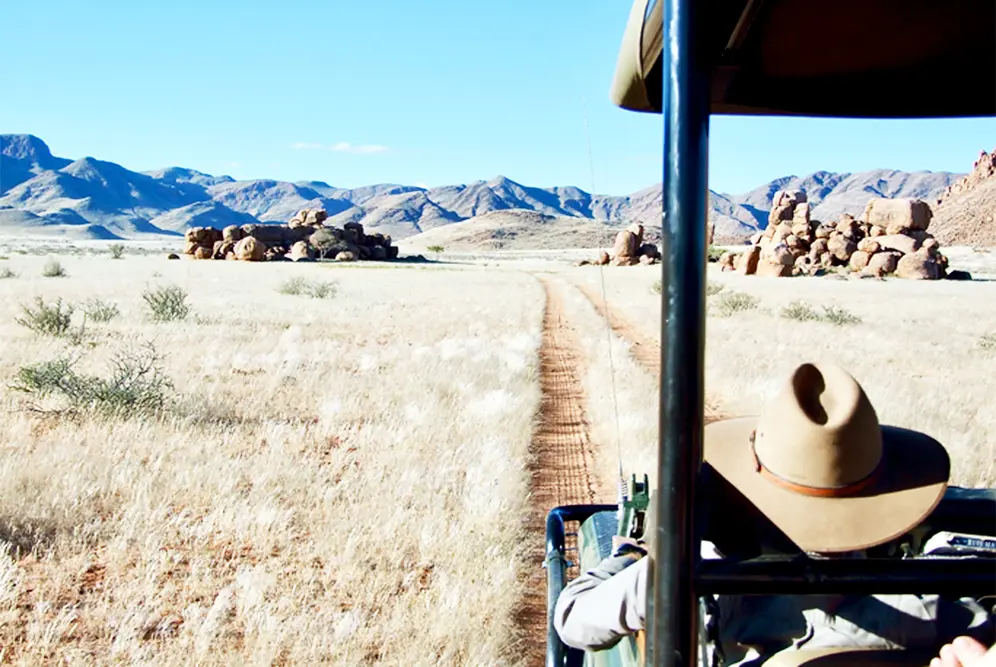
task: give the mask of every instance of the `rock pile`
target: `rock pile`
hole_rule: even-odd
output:
[[[249,224],[240,227],[233,225],[220,230],[209,227],[189,228],[185,235],[186,243],[184,253],[198,259],[257,261],[309,261],[319,258],[340,261],[373,260],[380,261],[397,259],[399,249],[391,244],[391,237],[380,234],[366,234],[361,223],[346,223],[342,229],[324,225],[327,215],[326,211],[305,209],[298,212],[287,225]]]
[[[616,236],[611,254],[603,251],[596,261],[583,260],[577,265],[601,265],[630,266],[638,264],[649,265],[658,263],[661,258],[660,252],[656,244],[644,242],[644,229],[642,225],[635,223],[630,225],[624,230],[619,232]]]
[[[933,213],[927,203],[918,199],[871,199],[858,220],[845,213],[838,221],[822,223],[811,219],[809,204],[803,191],[780,191],[775,194],[767,228],[752,238],[750,248],[739,254],[725,253],[720,260],[723,271],[736,271],[743,274],[776,277],[806,275],[821,275],[831,270],[855,272],[863,276],[882,277],[889,275],[910,279],[939,279],[947,276],[948,260],[939,251],[940,243],[927,231]]]

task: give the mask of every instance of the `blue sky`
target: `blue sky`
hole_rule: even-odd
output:
[[[239,178],[315,179],[346,188],[380,182],[439,185],[505,176],[533,186],[570,185],[593,189],[585,127],[586,108],[596,192],[624,194],[660,181],[661,117],[622,111],[609,104],[608,90],[629,8],[629,0],[509,0],[499,3],[434,0],[424,2],[282,1],[175,0],[170,2],[34,0],[0,3],[2,86],[0,132],[30,132],[46,140],[57,155],[73,158],[89,155],[139,170],[178,165]],[[980,150],[996,148],[996,120],[877,121],[716,117],[712,120],[711,188],[739,193],[781,175],[885,168],[967,171]]]

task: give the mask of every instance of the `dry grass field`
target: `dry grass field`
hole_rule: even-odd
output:
[[[16,275],[0,280],[0,536],[10,547],[0,560],[0,664],[520,665],[514,615],[522,578],[528,451],[539,393],[534,375],[544,298],[540,285],[526,273],[249,264],[238,262],[170,262],[160,258],[59,257],[66,277],[41,277],[46,258],[14,255],[0,265]],[[106,323],[89,322],[80,334],[81,313],[72,314],[72,330],[61,336],[38,334],[15,322],[36,297],[81,305],[96,298],[120,311]],[[169,284],[189,291],[190,313],[181,321],[152,321],[142,297],[145,290]],[[19,369],[65,355],[79,357],[73,370],[36,367],[18,380]],[[318,286],[319,298],[278,292],[294,276]],[[160,385],[143,349],[148,341],[161,357],[158,367],[173,389]],[[135,362],[115,382],[107,363],[130,358]],[[53,392],[41,397],[7,388],[24,383]],[[321,284],[336,281],[336,293],[321,295]]]
[[[18,246],[0,257],[0,664],[275,665],[532,665],[537,652],[527,650],[520,613],[538,576],[535,551],[542,545],[527,523],[541,491],[535,480],[537,424],[542,424],[541,368],[545,290],[557,297],[556,319],[581,385],[563,414],[585,414],[576,431],[592,442],[592,472],[603,489],[615,490],[619,446],[626,474],[652,473],[657,433],[657,378],[577,285],[599,298],[603,276],[610,306],[652,340],[659,336],[658,267],[572,267],[565,253],[484,254],[419,265],[341,265],[174,261],[130,251],[119,261],[96,245],[55,256],[67,275],[44,277],[49,258]],[[954,483],[996,485],[996,419],[986,405],[996,381],[996,283],[760,279],[714,273],[710,277],[706,388],[725,415],[755,412],[799,361],[831,357],[861,379],[885,422],[923,429],[949,446],[955,464]],[[183,303],[161,304],[158,312],[190,310],[181,319],[156,320],[145,296],[169,298],[171,286],[188,295]],[[967,252],[960,260],[983,272],[992,264],[985,254]]]
[[[996,485],[996,413],[990,406],[996,386],[996,283],[991,279],[996,263],[988,253],[951,253],[954,259],[983,279],[970,282],[944,281],[937,282],[856,280],[825,278],[776,279],[717,272],[710,266],[706,350],[706,391],[728,415],[753,414],[776,392],[794,365],[806,361],[826,359],[842,364],[862,383],[883,422],[922,430],[946,444],[953,461],[952,483],[970,486]],[[603,274],[609,302],[648,334],[660,339],[660,295],[652,290],[661,273],[658,267],[606,267]],[[577,267],[565,271],[569,278],[600,292],[602,278],[597,267]]]

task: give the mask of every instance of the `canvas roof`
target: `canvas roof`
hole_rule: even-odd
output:
[[[996,1],[985,0],[701,0],[703,21],[697,40],[712,71],[711,110],[712,114],[829,116],[863,118],[902,118],[996,116]],[[661,113],[662,54],[661,15],[664,0],[635,0],[621,47],[611,94],[612,102],[627,110]]]

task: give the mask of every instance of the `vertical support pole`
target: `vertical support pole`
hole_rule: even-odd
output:
[[[648,634],[646,663],[648,667],[694,667],[698,643],[698,597],[694,589],[694,574],[700,555],[700,538],[695,526],[695,482],[701,465],[704,397],[703,378],[705,315],[706,232],[708,193],[709,66],[700,37],[704,2],[693,0],[659,0],[664,3],[662,52],[664,149],[662,241],[662,346],[659,427],[657,523],[652,552],[651,571],[652,594],[647,595]]]
[[[560,508],[555,508],[548,513],[546,521],[546,554],[543,566],[547,569],[547,634],[545,667],[565,667],[567,649],[561,642],[554,624],[555,603],[566,584],[565,533],[564,517]]]

